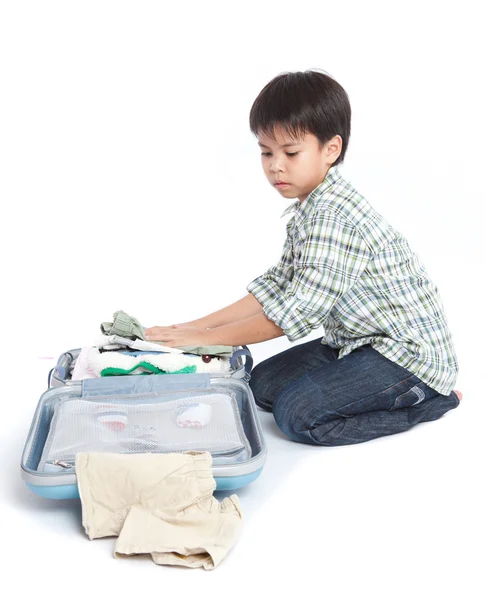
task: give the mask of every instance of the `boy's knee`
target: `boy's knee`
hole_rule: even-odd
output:
[[[346,418],[325,419],[322,424],[313,415],[312,408],[306,403],[302,401],[302,397],[296,392],[295,388],[289,391],[288,388],[285,392],[279,395],[275,400],[272,408],[275,420],[281,431],[290,439],[297,442],[322,446],[332,446],[341,445],[346,442],[342,440],[342,432],[346,424]]]
[[[268,377],[265,373],[265,369],[260,364],[252,369],[249,385],[254,397],[257,406],[267,411],[271,412],[272,408],[272,391],[268,381]]]
[[[272,409],[275,420],[280,430],[291,440],[302,443],[327,446],[340,445],[339,432],[344,425],[345,419],[333,418],[323,413],[321,408],[313,403],[313,397],[309,395],[308,390],[305,385],[305,380],[300,380],[289,385],[275,398]]]
[[[306,411],[305,403],[299,402],[299,395],[295,385],[291,384],[276,397],[273,403],[272,410],[275,420],[280,430],[288,437],[292,440],[305,443],[315,443],[310,434],[311,424],[308,423],[305,415]]]

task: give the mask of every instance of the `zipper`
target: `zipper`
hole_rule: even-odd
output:
[[[73,468],[75,465],[63,460],[47,460],[46,463],[52,464],[58,466],[68,469],[69,468]]]
[[[225,451],[223,450],[210,452],[211,455],[216,456],[229,456],[227,457],[235,456],[245,450],[244,446],[237,448],[230,451]],[[76,465],[65,460],[55,459],[57,460],[48,460],[45,462],[53,465],[68,469],[76,467],[74,466]],[[167,452],[162,452],[159,454],[164,454]],[[142,442],[146,442],[146,440],[141,440]],[[132,454],[131,452],[127,454]]]
[[[78,400],[83,400],[95,402],[102,401],[110,401],[115,402],[118,400],[133,399],[152,398],[160,395],[156,392],[144,392],[146,393],[123,394],[101,395],[84,396],[76,397],[74,399]],[[73,399],[72,397],[69,399]]]

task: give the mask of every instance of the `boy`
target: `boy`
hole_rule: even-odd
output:
[[[318,70],[279,74],[262,89],[250,111],[250,126],[262,151],[262,165],[267,179],[285,199],[298,198],[283,214],[295,211],[287,226],[287,237],[280,261],[248,285],[248,295],[230,306],[195,321],[169,327],[151,327],[145,337],[171,346],[206,345],[245,345],[286,335],[291,342],[303,337],[322,324],[325,337],[297,345],[260,363],[253,371],[250,385],[258,406],[273,413],[279,428],[293,441],[326,446],[357,443],[406,430],[420,422],[433,421],[457,406],[463,394],[452,390],[457,377],[457,361],[439,294],[408,242],[341,176],[336,166],[344,160],[350,136],[351,110],[347,93],[335,80]]]

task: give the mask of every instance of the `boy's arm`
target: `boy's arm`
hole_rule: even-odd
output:
[[[283,255],[277,265],[269,269],[261,276],[247,286],[248,295],[238,301],[218,311],[196,320],[166,327],[153,327],[145,330],[145,339],[153,341],[160,341],[171,347],[197,345],[244,345],[272,339],[284,335],[284,331],[272,321],[267,318],[263,311],[263,306],[256,296],[260,287],[258,283],[262,280],[275,286],[275,295],[280,295],[292,279],[293,274],[291,232],[291,221],[287,225],[287,236],[284,246]],[[212,342],[217,339],[225,341]],[[209,334],[212,340],[207,340]]]
[[[245,319],[262,311],[262,306],[255,297],[254,295],[249,293],[245,297],[234,303],[218,311],[196,320],[175,325],[167,326],[155,326],[145,329],[144,333],[146,340],[155,341],[162,341],[160,334],[167,335],[166,329],[210,329],[214,327],[218,327],[234,321],[239,321]]]
[[[266,317],[265,313],[261,312],[242,320],[227,324],[208,330],[205,335],[207,341],[207,345],[224,345],[237,346],[251,344],[261,342],[279,337],[284,335],[284,331],[272,321]]]
[[[240,321],[257,314],[262,311],[262,306],[255,297],[254,295],[249,293],[244,297],[236,302],[224,308],[199,319],[189,322],[179,324],[180,327],[213,328],[237,321]]]
[[[170,326],[173,328],[191,328],[210,329],[236,322],[242,321],[263,311],[263,306],[257,299],[251,286],[258,287],[258,282],[262,279],[266,281],[273,281],[279,292],[283,292],[285,288],[292,279],[293,271],[292,263],[291,222],[287,223],[287,236],[284,245],[283,254],[277,265],[273,266],[247,286],[248,294],[236,302],[226,307],[199,319]],[[166,325],[165,327],[154,327],[147,329],[145,333],[147,337],[159,341],[157,336],[163,330],[169,329]]]
[[[209,329],[204,328],[176,327],[155,327],[145,336],[148,341],[159,341],[170,347],[201,346],[226,345],[231,346],[238,346],[261,342],[284,335],[283,330],[272,321],[262,312],[236,322]]]

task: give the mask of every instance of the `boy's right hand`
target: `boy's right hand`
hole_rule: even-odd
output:
[[[183,324],[175,324],[168,326],[154,326],[150,328],[145,329],[144,332],[145,338],[148,334],[148,336],[156,335],[159,331],[161,329],[166,329],[170,328],[175,329],[195,329],[196,327],[187,324],[181,323]]]
[[[177,324],[166,327],[156,326],[148,328],[144,331],[144,337],[146,341],[162,342],[165,346],[172,347],[197,346],[205,346],[210,345],[207,341],[208,328],[203,328],[181,324]]]

